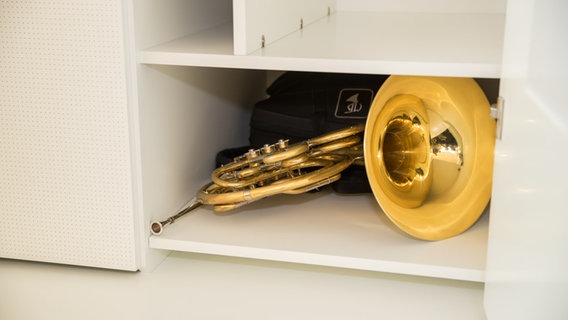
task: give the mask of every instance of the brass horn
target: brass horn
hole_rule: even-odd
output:
[[[323,186],[339,179],[341,172],[352,164],[363,160],[374,196],[385,213],[396,226],[413,237],[426,240],[439,240],[454,236],[466,230],[477,221],[490,199],[495,135],[495,123],[490,116],[490,106],[484,93],[473,79],[391,76],[385,81],[372,104],[366,124],[339,130],[290,146],[284,140],[257,150],[252,150],[227,165],[214,170],[211,176],[212,181],[201,188],[187,207],[163,221],[151,222],[151,233],[160,235],[164,226],[202,205],[211,205],[215,211],[226,211],[278,193],[298,194]],[[365,131],[362,145],[360,134]]]
[[[426,240],[438,240],[452,237],[465,231],[477,221],[490,199],[493,167],[493,154],[495,138],[495,122],[490,115],[490,105],[484,93],[473,79],[460,78],[391,76],[381,87],[371,107],[365,128],[364,147],[365,167],[374,196],[385,213],[394,224],[409,235]]]
[[[164,226],[173,223],[178,219],[202,205],[211,205],[215,211],[220,212],[227,211],[258,200],[280,193],[291,194],[303,193],[323,186],[338,180],[342,171],[355,162],[363,158],[360,133],[365,129],[363,124],[335,131],[289,146],[287,140],[281,140],[272,145],[268,145],[256,150],[251,150],[242,156],[235,158],[233,162],[214,170],[211,175],[212,181],[201,188],[196,194],[195,198],[183,209],[174,215],[162,221],[155,221],[151,223],[151,232],[155,235],[161,234]]]

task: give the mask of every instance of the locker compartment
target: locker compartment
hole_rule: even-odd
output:
[[[432,242],[415,239],[401,231],[386,217],[372,194],[341,195],[326,188],[321,192],[298,195],[278,195],[255,202],[224,214],[217,214],[209,207],[200,208],[164,228],[164,232],[158,236],[150,236],[150,247],[157,249],[195,252],[323,265],[477,281],[483,280],[487,238],[488,212],[468,231],[450,239]],[[149,66],[145,72],[152,72],[157,81],[141,91],[157,98],[146,99],[141,110],[141,122],[144,182],[144,197],[147,219],[160,220],[175,213],[192,198],[200,186],[210,180],[209,176],[214,167],[215,155],[220,149],[247,145],[251,108],[255,102],[264,97],[266,88],[280,72],[269,71],[160,66]],[[490,99],[495,99],[499,81],[494,79],[480,79]],[[176,88],[184,96],[172,99],[172,92]]]
[[[488,212],[467,232],[446,240],[433,242],[417,240],[401,232],[386,218],[372,194],[345,196],[327,190],[295,196],[279,195],[250,204],[222,217],[204,207],[170,225],[160,236],[149,235],[150,221],[163,219],[175,213],[193,197],[197,189],[209,180],[216,152],[223,148],[246,145],[251,106],[265,95],[265,88],[283,71],[329,72],[355,74],[385,74],[477,78],[493,104],[497,98],[504,24],[504,2],[490,5],[464,1],[463,6],[426,5],[410,1],[404,5],[374,4],[368,1],[319,1],[306,9],[306,18],[297,16],[299,2],[285,2],[289,8],[284,15],[295,23],[270,18],[276,14],[257,1],[219,1],[197,6],[198,1],[175,1],[166,6],[155,1],[135,3],[135,30],[153,30],[149,32],[137,32],[138,79],[141,121],[140,125],[145,226],[150,248],[165,252],[174,250],[323,265],[483,282],[484,277],[488,227]],[[325,9],[324,16],[312,15],[318,5]],[[250,38],[259,38],[257,43],[248,47]],[[212,19],[202,19],[203,15],[211,15]]]

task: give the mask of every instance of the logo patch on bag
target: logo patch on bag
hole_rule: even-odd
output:
[[[367,117],[373,98],[374,92],[370,89],[342,89],[340,92],[336,108],[335,115],[336,118],[364,119]]]

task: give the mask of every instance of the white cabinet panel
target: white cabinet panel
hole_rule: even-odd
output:
[[[233,0],[234,52],[237,55],[245,55],[259,49],[267,43],[273,42],[321,18],[326,16],[336,9],[336,0],[312,0],[308,1],[300,0],[273,0],[269,1],[263,0]]]
[[[503,39],[503,29],[504,15],[500,13],[427,13],[405,12],[390,13],[386,12],[337,12],[328,18],[322,19],[302,30],[289,35],[251,54],[252,57],[288,60],[290,67],[294,69],[293,60],[301,69],[334,72],[445,76],[498,78],[500,74],[501,51]]]
[[[122,3],[115,1],[19,1],[1,0],[0,5],[0,218],[0,257],[133,270],[138,268],[135,225],[135,212],[128,104],[122,11]]]
[[[564,18],[568,9],[568,3],[564,1],[538,1],[530,2],[509,1],[501,94],[505,100],[505,111],[503,137],[496,145],[494,188],[490,224],[485,302],[489,319],[568,319],[568,307],[565,300],[568,295],[568,210],[566,206],[568,172],[564,167],[568,160],[568,105],[565,98],[565,79],[568,72],[568,38],[560,35],[561,30],[568,30],[568,21]]]

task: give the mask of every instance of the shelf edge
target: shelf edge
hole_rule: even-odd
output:
[[[155,51],[140,51],[138,57],[138,62],[147,65],[162,65],[196,67],[231,68],[240,69],[291,71],[327,72],[364,74],[389,74],[422,76],[443,76],[485,78],[501,78],[501,64],[490,64],[472,63],[468,64],[388,61],[380,61],[337,59],[296,58],[249,56],[238,56],[218,54],[203,54]]]
[[[209,254],[225,256],[304,264],[370,271],[429,277],[435,278],[476,282],[484,282],[485,276],[484,270],[471,269],[443,266],[427,265],[381,260],[377,260],[302,252],[227,245],[200,242],[175,240],[162,237],[151,236],[149,240],[149,248],[185,252]]]

